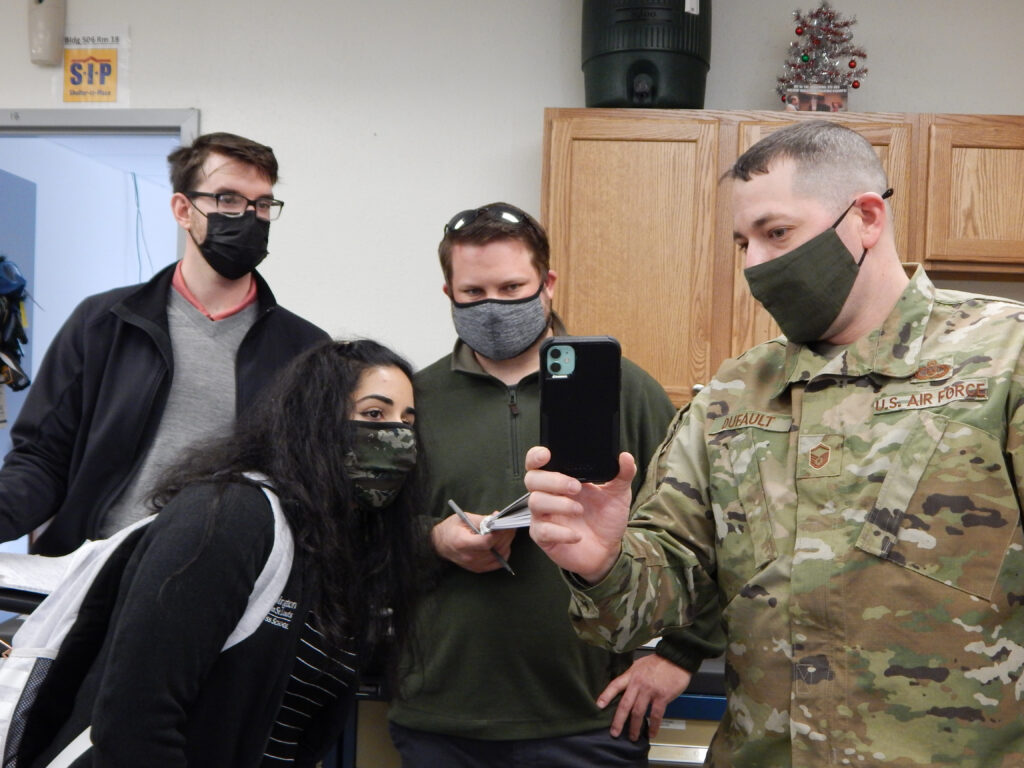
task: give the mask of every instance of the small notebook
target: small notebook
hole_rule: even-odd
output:
[[[480,527],[480,533],[486,534],[492,531],[525,527],[530,525],[531,517],[528,505],[529,493],[526,493],[502,509],[483,518]]]

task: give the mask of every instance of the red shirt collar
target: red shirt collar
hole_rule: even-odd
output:
[[[210,313],[186,285],[182,272],[182,262],[179,261],[174,272],[172,283],[173,288],[191,304],[212,321],[220,320],[232,316],[257,301],[257,290],[256,281],[249,275],[250,279],[249,288],[245,296],[238,305],[215,314]]]

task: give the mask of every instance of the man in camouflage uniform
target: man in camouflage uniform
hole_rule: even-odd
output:
[[[1024,470],[1024,304],[936,289],[921,269],[908,281],[895,250],[882,170],[869,144],[853,132],[830,123],[806,122],[777,131],[742,155],[732,170],[735,236],[746,257],[750,286],[787,334],[724,364],[711,382],[678,417],[653,462],[627,528],[628,483],[636,465],[624,453],[617,480],[597,487],[542,470],[547,450],[534,447],[528,457],[533,523],[532,536],[571,575],[573,621],[585,639],[617,649],[630,648],[667,627],[686,626],[695,609],[717,599],[727,632],[728,709],[708,754],[708,765],[773,767],[843,765],[1004,767],[1024,765],[1024,555],[1019,496]]]

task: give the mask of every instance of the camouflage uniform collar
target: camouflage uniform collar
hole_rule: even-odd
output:
[[[786,342],[785,375],[773,396],[777,397],[792,384],[809,381],[820,375],[843,377],[871,376],[893,378],[910,378],[918,369],[920,364],[918,357],[935,299],[935,289],[923,268],[918,267],[893,310],[880,327],[864,337],[848,345],[836,355],[829,357],[819,354],[804,344]]]
[[[491,375],[485,371],[476,358],[473,350],[460,339],[457,339],[453,349],[451,361],[451,370],[459,372],[485,376]],[[552,311],[551,322],[554,335],[559,336],[569,335],[566,327],[556,313]]]

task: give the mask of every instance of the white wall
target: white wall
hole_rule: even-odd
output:
[[[542,112],[545,106],[583,107],[583,80],[579,62],[581,0],[311,0],[297,5],[283,0],[157,1],[69,0],[69,24],[130,25],[132,41],[130,84],[132,107],[198,107],[203,131],[230,129],[273,145],[283,166],[277,195],[288,202],[282,219],[274,225],[265,271],[281,302],[338,335],[371,335],[391,344],[422,366],[448,350],[454,338],[435,254],[443,223],[457,210],[501,198],[536,212],[540,201]],[[1024,24],[1024,3],[1017,0],[834,0],[838,11],[858,17],[854,40],[867,49],[870,73],[850,103],[855,110],[1019,113],[1024,105],[1024,49],[1016,39]],[[793,36],[792,8],[817,5],[786,0],[714,0],[712,58],[706,107],[775,109],[774,82]],[[53,108],[52,71],[30,64],[27,49],[27,1],[0,4],[0,107]]]

